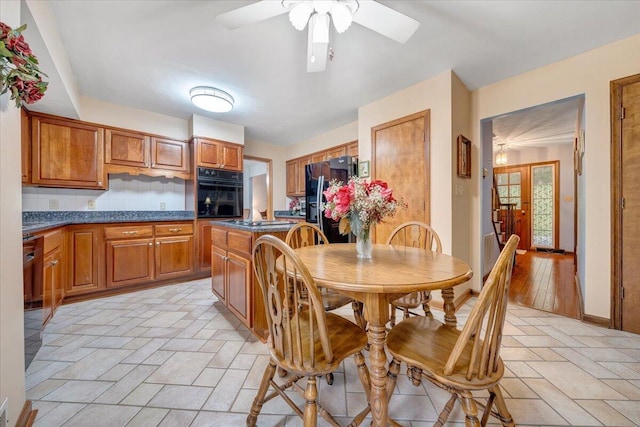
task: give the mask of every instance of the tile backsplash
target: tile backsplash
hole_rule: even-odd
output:
[[[185,194],[185,181],[177,178],[170,179],[161,177],[133,176],[125,174],[109,175],[109,190],[68,189],[37,187],[23,187],[22,192],[23,211],[91,211],[158,211],[162,210],[175,211],[186,209]],[[95,207],[90,209],[91,204],[95,202]]]

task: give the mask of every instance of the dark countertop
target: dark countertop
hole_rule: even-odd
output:
[[[211,221],[211,226],[216,226],[241,230],[246,231],[259,233],[270,232],[278,232],[287,231],[296,224],[295,222],[285,221],[286,220],[272,221],[267,220],[261,221],[248,221],[236,222],[233,220],[228,221]]]
[[[291,214],[290,211],[274,211],[274,217],[279,218],[284,218],[301,219],[305,219],[305,215],[303,214]]]
[[[80,211],[44,211],[42,212],[23,212],[23,218],[22,233],[31,233],[45,230],[67,225],[78,224],[105,223],[144,222],[185,221],[189,221],[194,219],[194,211],[98,211],[94,212]]]

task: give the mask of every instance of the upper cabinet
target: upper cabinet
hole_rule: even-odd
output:
[[[105,157],[106,169],[108,173],[121,173],[140,174],[152,176],[160,176],[175,177],[189,179],[189,144],[186,142],[151,136],[142,133],[108,128],[105,133]]]
[[[359,154],[359,147],[358,142],[357,140],[347,144],[346,149],[346,155],[357,158]]]
[[[242,171],[243,147],[240,145],[218,140],[199,138],[195,139],[197,158],[197,166],[236,171]]]
[[[32,170],[31,183],[42,186],[82,188],[107,189],[107,184],[104,172],[104,129],[95,125],[47,116],[42,116],[33,114],[31,128]]]
[[[326,150],[326,160],[341,157],[346,155],[346,146],[343,145]]]

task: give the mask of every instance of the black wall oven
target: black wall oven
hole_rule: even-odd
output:
[[[197,218],[227,218],[242,217],[243,211],[243,174],[240,172],[235,172],[216,169],[206,168],[199,167],[197,171]]]

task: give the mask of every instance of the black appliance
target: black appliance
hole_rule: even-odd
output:
[[[243,173],[216,169],[199,167],[197,171],[197,218],[227,218],[242,217],[243,211]]]
[[[43,311],[42,307],[43,293],[43,238],[28,234],[23,237],[23,270],[24,304],[24,341],[25,369],[28,368],[40,348],[42,344]]]
[[[307,222],[317,224],[323,231],[330,242],[349,242],[352,238],[351,234],[347,235],[342,235],[339,233],[338,222],[324,216],[322,209],[322,205],[326,200],[322,192],[328,188],[330,181],[334,179],[342,182],[346,184],[351,176],[357,175],[357,164],[351,156],[344,156],[325,161],[306,165],[305,170],[306,179],[305,188],[305,201],[306,209],[305,218]]]

